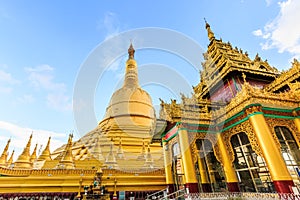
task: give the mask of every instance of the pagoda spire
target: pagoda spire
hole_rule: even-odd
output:
[[[135,49],[133,47],[132,43],[131,43],[128,49],[128,59],[126,62],[126,67],[125,74],[124,85],[123,87],[131,88],[135,88],[139,87],[138,79],[138,75],[137,64],[134,58]]]
[[[143,140],[143,141],[141,153],[138,157],[137,159],[140,160],[145,160],[146,158],[146,149],[144,139]]]
[[[6,164],[8,168],[9,166],[10,168],[10,166],[12,163],[13,162],[14,150],[13,150],[11,155],[9,159]]]
[[[30,161],[30,149],[32,137],[32,134],[31,134],[26,146],[23,151],[21,155],[20,155],[15,163],[14,168],[26,168],[28,169],[32,167],[32,163]]]
[[[100,160],[104,160],[101,148],[100,141],[100,136],[98,136],[96,140],[95,148],[94,149],[92,153],[92,154],[96,159]]]
[[[30,158],[30,162],[33,162],[31,163],[35,162],[35,161],[37,157],[36,152],[37,152],[37,148],[38,144],[36,144],[34,149],[32,153]]]
[[[113,151],[113,140],[112,143],[110,145],[110,150],[106,158],[105,163],[106,164],[110,167],[112,167],[110,168],[116,167],[117,161],[116,163],[116,158]]]
[[[72,142],[73,134],[70,134],[68,140],[68,142],[65,148],[64,153],[64,154],[57,167],[58,168],[69,169],[73,169],[74,167],[73,157],[72,152]]]
[[[50,143],[51,137],[49,137],[47,144],[41,155],[38,157],[38,161],[42,161],[45,160],[47,161],[52,160],[50,154]]]
[[[153,168],[153,160],[150,150],[150,146],[148,142],[147,152],[146,157],[145,166],[149,168]]]
[[[122,146],[122,141],[120,136],[119,141],[119,146],[117,152],[117,158],[120,159],[124,159],[124,154]]]
[[[209,40],[211,41],[215,39],[214,33],[212,31],[209,24],[206,20],[205,18],[204,18],[206,26],[205,26],[207,31]]]
[[[0,166],[6,166],[6,163],[8,154],[8,150],[11,139],[9,139],[4,149],[0,158]]]

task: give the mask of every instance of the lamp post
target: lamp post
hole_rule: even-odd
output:
[[[79,181],[79,188],[77,196],[76,196],[78,200],[82,199],[81,198],[81,193],[82,181],[83,183],[82,176]]]
[[[114,189],[113,200],[117,200],[118,199],[116,191],[117,185],[117,180],[118,179],[114,178]]]

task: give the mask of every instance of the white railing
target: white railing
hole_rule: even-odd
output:
[[[281,194],[275,193],[249,193],[245,192],[247,193],[191,193],[186,195],[189,196],[185,199],[196,200],[212,200],[210,199],[217,200],[222,200],[226,199],[233,200],[262,200],[260,199],[269,200],[300,200],[300,195],[296,195],[292,193]]]
[[[149,195],[148,194],[146,200],[156,199],[160,199],[162,197],[167,195],[168,191],[168,189],[166,188],[164,189],[159,191]]]
[[[170,194],[166,195],[163,197],[158,200],[160,200],[179,199],[185,199],[185,198],[187,194],[185,189],[183,187],[183,189],[176,191]]]

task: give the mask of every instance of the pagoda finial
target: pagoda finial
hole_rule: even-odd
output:
[[[47,160],[45,161],[51,160],[50,151],[50,143],[51,137],[49,137],[47,144],[41,155],[39,156],[38,161]]]
[[[133,48],[132,41],[131,41],[129,49],[128,48],[129,59],[134,59],[134,57],[135,49]]]
[[[5,166],[6,164],[8,154],[8,150],[11,139],[9,139],[4,149],[0,158],[0,166]]]
[[[208,23],[204,17],[205,24],[206,24],[205,28],[207,29],[208,35],[209,40],[211,41],[215,39],[214,33],[212,31],[209,24]]]

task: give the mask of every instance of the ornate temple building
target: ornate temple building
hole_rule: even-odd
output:
[[[161,109],[157,120],[150,95],[139,86],[137,63],[134,58],[135,50],[131,44],[128,50],[128,59],[126,63],[124,85],[112,95],[104,118],[97,127],[75,142],[71,134],[66,144],[52,152],[50,151],[51,137],[42,152],[37,156],[37,146],[30,153],[32,134],[20,156],[14,162],[13,153],[8,157],[10,139],[7,143],[0,158],[0,198],[30,197],[85,198],[89,195],[97,194],[106,199],[112,198],[127,199],[131,197],[143,200],[147,194],[167,188],[169,193],[185,188],[191,193],[231,192],[286,193],[295,193],[300,183],[300,154],[299,150],[300,140],[300,63],[295,59],[289,70],[281,72],[271,66],[257,55],[253,60],[249,58],[247,53],[220,39],[216,39],[208,23],[206,23],[209,42],[207,50],[204,54],[203,69],[200,74],[200,83],[193,88],[193,93],[191,97],[182,94],[181,102],[174,100],[168,103],[161,100]]]
[[[208,49],[204,54],[203,70],[200,74],[200,83],[193,88],[194,92],[191,98],[182,95],[181,104],[174,100],[169,104],[161,100],[160,118],[167,120],[167,127],[162,136],[162,140],[164,148],[165,162],[166,182],[170,189],[174,191],[184,186],[191,192],[219,192],[223,191],[236,192],[267,192],[290,193],[298,191],[299,181],[300,154],[299,150],[300,130],[300,64],[295,58],[290,69],[286,71],[280,72],[257,55],[253,60],[249,58],[247,53],[220,39],[216,39],[208,23],[206,25],[209,41]]]

